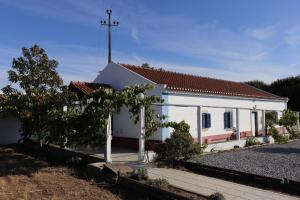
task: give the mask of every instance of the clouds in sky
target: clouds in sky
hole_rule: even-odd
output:
[[[131,35],[132,38],[136,41],[140,40],[139,39],[139,34],[136,28],[132,28]]]
[[[113,57],[115,61],[139,64],[146,62],[151,65],[177,71],[232,80],[241,81],[259,79],[269,82],[275,79],[300,74],[300,64],[299,60],[300,46],[300,24],[281,22],[267,22],[263,25],[252,24],[232,27],[220,19],[213,18],[204,21],[187,13],[167,12],[159,12],[148,5],[143,1],[133,1],[59,0],[48,1],[32,0],[27,0],[25,4],[23,0],[0,0],[0,4],[14,8],[18,12],[22,12],[56,21],[63,21],[70,24],[76,24],[81,29],[89,28],[99,29],[99,19],[106,19],[105,9],[113,8],[113,18],[120,21],[120,26],[114,36],[118,38],[119,43],[113,50]],[[76,80],[92,81],[96,76],[98,72],[106,63],[106,44],[102,49],[83,42],[80,45],[75,41],[61,43],[55,42],[55,36],[49,33],[49,41],[33,41],[46,49],[49,55],[59,60],[60,66],[59,71],[65,81]],[[11,59],[20,55],[20,47],[24,44],[11,46],[3,45],[0,40],[0,86],[7,82],[3,79],[2,72],[8,69]],[[82,37],[82,42],[86,38]]]
[[[298,25],[296,25],[292,27],[286,31],[285,39],[288,44],[294,46],[298,45],[299,47],[300,43],[300,24]]]
[[[252,29],[248,29],[250,30],[246,31],[246,34],[255,39],[264,40],[269,39],[276,34],[278,27],[279,26],[274,25],[272,26],[268,26],[260,28]]]

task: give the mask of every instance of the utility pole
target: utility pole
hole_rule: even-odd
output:
[[[108,63],[112,62],[111,61],[111,27],[113,26],[117,26],[120,24],[118,23],[120,22],[116,21],[111,22],[111,16],[112,10],[109,9],[107,10],[106,11],[108,15],[108,22],[101,20],[101,25],[108,26]]]

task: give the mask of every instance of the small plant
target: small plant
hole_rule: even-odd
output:
[[[181,123],[171,122],[167,126],[174,128],[174,130],[170,138],[166,139],[165,143],[164,143],[160,145],[155,149],[155,153],[157,154],[157,160],[162,160],[167,162],[171,164],[175,161],[187,160],[193,157],[194,156],[202,153],[205,146],[203,146],[197,143],[194,143],[194,139],[193,138],[189,132],[190,126],[184,121],[179,122]]]
[[[245,147],[247,147],[255,145],[259,145],[262,143],[260,142],[254,137],[248,137],[246,141]]]
[[[131,178],[135,179],[136,180],[140,180],[138,181],[143,180],[148,180],[148,170],[145,168],[138,168],[140,169],[135,169],[131,174]]]
[[[148,180],[148,181],[147,183],[152,186],[162,189],[167,189],[169,185],[169,184],[168,180],[167,180],[163,178],[160,178],[156,179]]]
[[[288,136],[286,136],[278,133],[280,132],[275,128],[273,126],[270,130],[270,132],[275,142],[275,143],[282,144],[286,144],[289,140]]]
[[[211,194],[208,198],[208,200],[225,200],[225,198],[221,193],[217,192],[213,194]]]

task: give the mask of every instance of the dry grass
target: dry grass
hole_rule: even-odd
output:
[[[51,166],[46,162],[38,160],[30,156],[25,155],[21,153],[17,153],[14,149],[2,147],[0,147],[0,200],[13,199],[18,199],[49,199],[53,200],[64,199],[68,200],[85,199],[94,200],[92,199],[107,200],[113,200],[122,199],[119,194],[115,194],[110,190],[104,187],[101,187],[92,182],[77,177],[73,174],[76,174],[74,170],[63,166]]]

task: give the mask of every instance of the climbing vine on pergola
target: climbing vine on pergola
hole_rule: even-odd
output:
[[[2,89],[5,98],[0,101],[0,112],[12,112],[19,118],[22,124],[22,132],[23,140],[34,138],[41,141],[46,144],[51,143],[66,147],[70,147],[86,145],[99,146],[104,145],[106,141],[106,132],[109,116],[120,111],[122,106],[126,106],[132,114],[132,119],[136,124],[139,120],[139,109],[142,103],[145,107],[145,128],[146,130],[145,139],[149,138],[160,128],[164,126],[162,120],[166,117],[157,115],[155,111],[151,105],[155,103],[162,103],[162,98],[148,95],[149,90],[153,89],[153,85],[138,85],[127,87],[120,91],[115,91],[111,89],[98,89],[90,95],[85,97],[82,101],[85,108],[83,112],[79,111],[74,102],[78,100],[75,95],[71,93],[63,83],[56,70],[58,64],[57,60],[49,59],[44,49],[35,45],[30,48],[23,48],[21,57],[13,60],[12,69],[8,73],[8,77],[11,84],[18,84],[20,89],[15,89],[9,85]],[[146,97],[141,101],[136,97],[142,92]],[[67,110],[62,109],[67,106]]]
[[[140,120],[140,108],[142,104],[145,108],[145,130],[146,128],[145,139],[150,138],[158,129],[163,127],[166,125],[163,121],[166,116],[162,115],[158,115],[153,107],[153,104],[158,103],[163,103],[163,101],[160,97],[156,96],[150,96],[146,94],[152,89],[154,85],[145,84],[139,85],[129,86],[119,91],[115,91],[111,89],[101,89],[97,90],[90,95],[85,97],[82,101],[85,105],[84,111],[78,120],[80,124],[76,131],[78,132],[77,137],[79,141],[75,143],[82,145],[89,144],[95,146],[104,145],[105,141],[108,116],[119,112],[122,106],[126,106],[131,114],[132,121],[137,124]],[[140,94],[144,94],[144,99],[139,101],[138,95]]]

